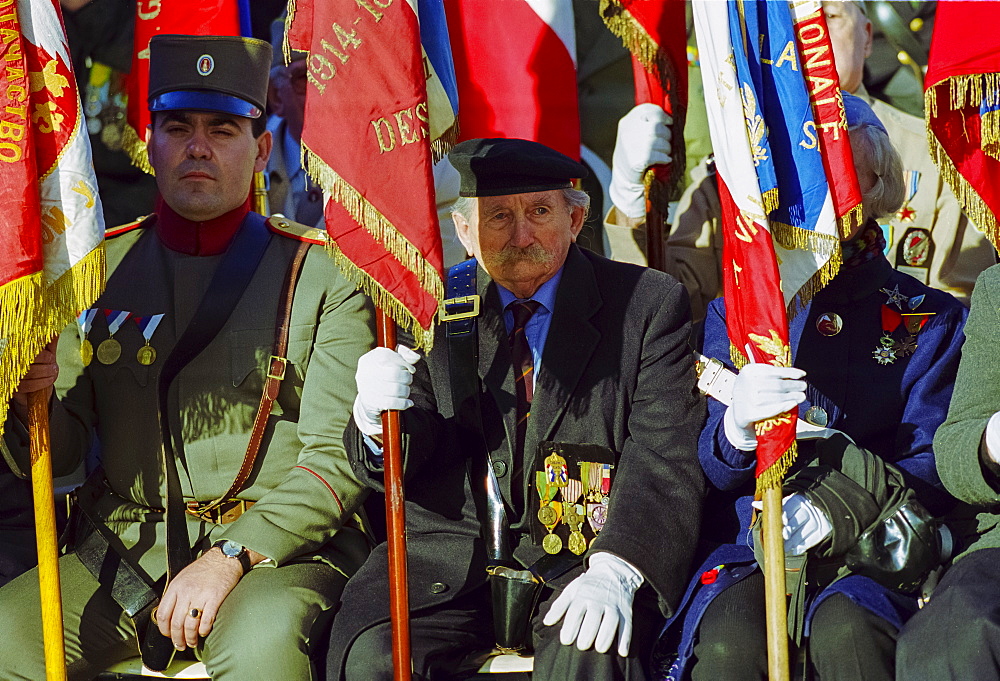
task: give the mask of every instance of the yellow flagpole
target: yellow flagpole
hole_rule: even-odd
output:
[[[787,628],[787,607],[785,577],[782,511],[782,484],[771,486],[763,491],[763,520],[762,533],[764,553],[766,624],[768,659],[768,681],[790,681],[789,644]]]
[[[66,681],[64,637],[58,558],[58,541],[55,514],[48,412],[48,401],[45,390],[28,394],[28,406],[31,468],[41,604],[45,664],[47,681]]]

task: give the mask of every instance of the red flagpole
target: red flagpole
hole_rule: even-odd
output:
[[[399,412],[394,409],[382,412],[385,496],[389,574],[393,666],[395,681],[409,681],[411,677],[411,666],[407,561],[407,552],[405,536],[405,517]],[[395,321],[383,310],[379,308],[377,316],[377,337],[379,346],[395,349],[397,342]]]

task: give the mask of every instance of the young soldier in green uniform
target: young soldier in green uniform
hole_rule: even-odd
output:
[[[231,37],[156,36],[150,44],[150,109],[153,115],[148,150],[161,196],[156,214],[109,233],[106,245],[110,273],[105,293],[53,349],[41,352],[15,398],[4,441],[7,458],[22,471],[27,471],[27,439],[23,424],[26,393],[41,389],[51,394],[51,428],[56,472],[72,470],[97,436],[103,466],[79,492],[77,550],[60,559],[69,677],[90,680],[112,662],[137,654],[137,628],[151,621],[177,650],[195,649],[214,679],[310,679],[309,634],[328,620],[346,579],[364,561],[369,544],[352,517],[364,495],[348,464],[341,438],[354,397],[353,367],[373,342],[369,305],[316,244],[324,240],[317,230],[249,212],[252,173],[265,168],[273,141],[262,120],[272,48],[264,41]],[[44,678],[37,574],[32,570],[0,591],[0,679]],[[162,596],[155,613],[121,581],[128,564]],[[189,550],[197,557],[162,586],[170,552]],[[198,353],[191,350],[190,328],[220,327]],[[183,509],[179,537],[168,532],[172,491]],[[304,258],[288,305],[283,294],[294,258]],[[276,341],[277,320],[288,307],[286,351]],[[268,417],[261,394],[266,384],[275,400]],[[259,434],[256,457],[247,443]],[[140,609],[134,621],[124,611]],[[215,303],[207,313],[202,299]]]

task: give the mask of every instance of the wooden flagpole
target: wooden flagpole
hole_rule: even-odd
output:
[[[58,541],[55,514],[47,394],[46,390],[28,394],[28,409],[31,471],[41,605],[46,681],[66,681],[66,674],[63,621],[58,560]]]
[[[768,681],[790,681],[789,646],[787,627],[787,601],[786,596],[782,510],[782,485],[776,485],[763,491],[763,514],[762,539],[764,544],[766,625],[768,660]]]
[[[399,412],[395,410],[382,412],[385,498],[390,595],[390,604],[394,681],[410,681],[412,665],[410,647],[409,611],[407,564],[407,551],[405,535],[405,517]],[[377,338],[379,346],[395,349],[397,343],[395,322],[385,310],[379,309],[377,316]]]

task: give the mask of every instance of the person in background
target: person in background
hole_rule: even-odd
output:
[[[897,657],[897,679],[1000,680],[1000,619],[998,605],[1000,598],[1000,427],[1000,356],[998,352],[1000,283],[1000,265],[983,271],[974,288],[961,361],[948,414],[935,436],[936,463],[943,485],[958,499],[970,505],[976,520],[968,526],[970,544],[943,576],[927,605],[909,621],[900,639]]]
[[[843,95],[854,161],[862,193],[865,222],[842,242],[844,261],[837,275],[789,322],[791,368],[750,362],[741,367],[732,384],[731,406],[712,398],[698,451],[709,485],[702,531],[702,564],[691,581],[681,609],[668,626],[663,642],[678,655],[669,677],[674,681],[694,680],[760,681],[767,678],[763,576],[753,547],[759,538],[750,535],[757,443],[755,426],[798,406],[800,438],[797,462],[784,480],[784,544],[792,597],[788,619],[795,642],[802,640],[809,669],[822,681],[894,680],[895,644],[904,621],[917,610],[919,581],[898,591],[849,567],[845,555],[857,545],[860,534],[894,509],[893,503],[910,495],[934,516],[948,511],[953,501],[943,490],[935,469],[932,437],[945,416],[961,349],[966,309],[953,297],[892,268],[884,253],[884,237],[877,218],[896,211],[905,197],[901,163],[882,124],[862,98]],[[709,304],[703,353],[733,369],[723,298]],[[936,567],[946,550],[928,514],[929,539],[937,552],[925,563],[904,566],[914,571]]]
[[[877,219],[886,241],[886,256],[893,267],[934,288],[948,292],[967,305],[976,276],[997,261],[995,251],[983,234],[967,219],[928,153],[924,121],[869,96],[862,82],[865,58],[871,53],[872,29],[863,1],[823,1],[841,88],[867,101],[881,121],[901,159],[904,176],[903,204],[896,210]],[[720,208],[713,161],[709,159],[691,172],[691,183],[679,202],[665,247],[665,269],[685,284],[691,297],[694,323],[703,319],[709,302],[722,294],[721,277],[722,238],[720,230]],[[662,151],[669,148],[669,138],[664,138],[663,112],[649,112],[650,105],[640,105],[619,122],[612,182],[612,198],[641,195],[641,170],[651,163],[663,162]],[[644,204],[619,198],[606,218],[606,226],[614,258],[645,265]]]

